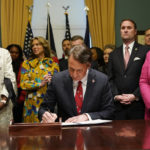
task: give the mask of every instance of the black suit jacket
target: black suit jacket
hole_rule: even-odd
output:
[[[97,118],[106,119],[112,119],[113,111],[114,113],[114,108],[111,91],[110,88],[107,77],[104,74],[90,68],[88,76],[87,87],[84,97],[81,113],[88,113],[91,117],[93,119],[99,119]],[[42,116],[45,111],[49,110],[53,112],[54,110],[55,105],[57,104],[58,110],[58,117],[62,117],[63,122],[64,121],[70,117],[77,116],[77,112],[76,107],[73,90],[73,83],[72,79],[69,74],[68,70],[62,72],[60,72],[54,75],[52,79],[51,83],[48,87],[44,100],[40,107],[39,112],[39,119],[41,120]]]
[[[60,59],[59,60],[59,65],[60,71],[64,71],[64,70],[68,69],[68,59],[62,58]]]
[[[123,53],[123,46],[120,47],[114,50],[110,55],[109,59],[108,70],[109,78],[113,95],[113,96],[123,94],[134,94],[135,96],[139,98],[139,101],[137,102],[135,101],[131,104],[138,103],[139,103],[138,107],[143,109],[144,105],[140,106],[142,101],[140,92],[139,87],[139,79],[141,72],[142,66],[145,60],[146,52],[147,54],[148,48],[145,46],[141,45],[136,42],[135,42],[133,47],[131,55],[126,69],[125,69]]]

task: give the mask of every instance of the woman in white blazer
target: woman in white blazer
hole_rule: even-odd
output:
[[[12,101],[8,99],[9,94],[4,83],[4,78],[6,78],[10,79],[14,89],[15,93],[17,94],[16,82],[15,75],[12,68],[12,62],[10,54],[8,50],[1,48],[0,49],[0,125],[9,125],[10,120],[14,118],[11,117],[13,116],[12,113]]]

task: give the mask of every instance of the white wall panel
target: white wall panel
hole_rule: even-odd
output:
[[[84,10],[84,0],[34,0],[34,4],[32,18],[32,28],[34,36],[41,36],[45,37],[46,33],[47,17],[47,3],[50,2],[51,6],[49,9],[53,31],[55,43],[56,48],[58,57],[61,58],[62,56],[62,50],[61,43],[64,38],[65,32],[65,20],[64,9],[61,7],[65,6],[65,7],[69,5],[70,7],[68,11],[69,15],[69,22],[71,31],[71,35],[80,35],[84,37],[85,31],[86,20],[85,16],[86,14]]]

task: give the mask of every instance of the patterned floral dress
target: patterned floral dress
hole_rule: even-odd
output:
[[[43,79],[44,79],[44,75],[50,74],[52,75],[58,72],[59,71],[59,67],[57,63],[56,63],[50,58],[44,58],[40,60],[37,58],[34,59],[29,61],[29,60],[24,61],[22,65],[20,85],[22,89],[27,91],[27,93],[24,104],[23,117],[23,122],[27,122],[34,123],[39,122],[38,117],[38,112],[40,105],[43,101],[44,97],[45,92],[46,94],[47,84],[43,87],[40,87],[40,84]]]

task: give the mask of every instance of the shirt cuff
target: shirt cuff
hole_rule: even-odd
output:
[[[114,97],[114,101],[117,101],[117,98],[116,100],[117,95],[115,96]]]
[[[92,120],[89,114],[87,113],[85,113],[87,116],[90,122]]]

